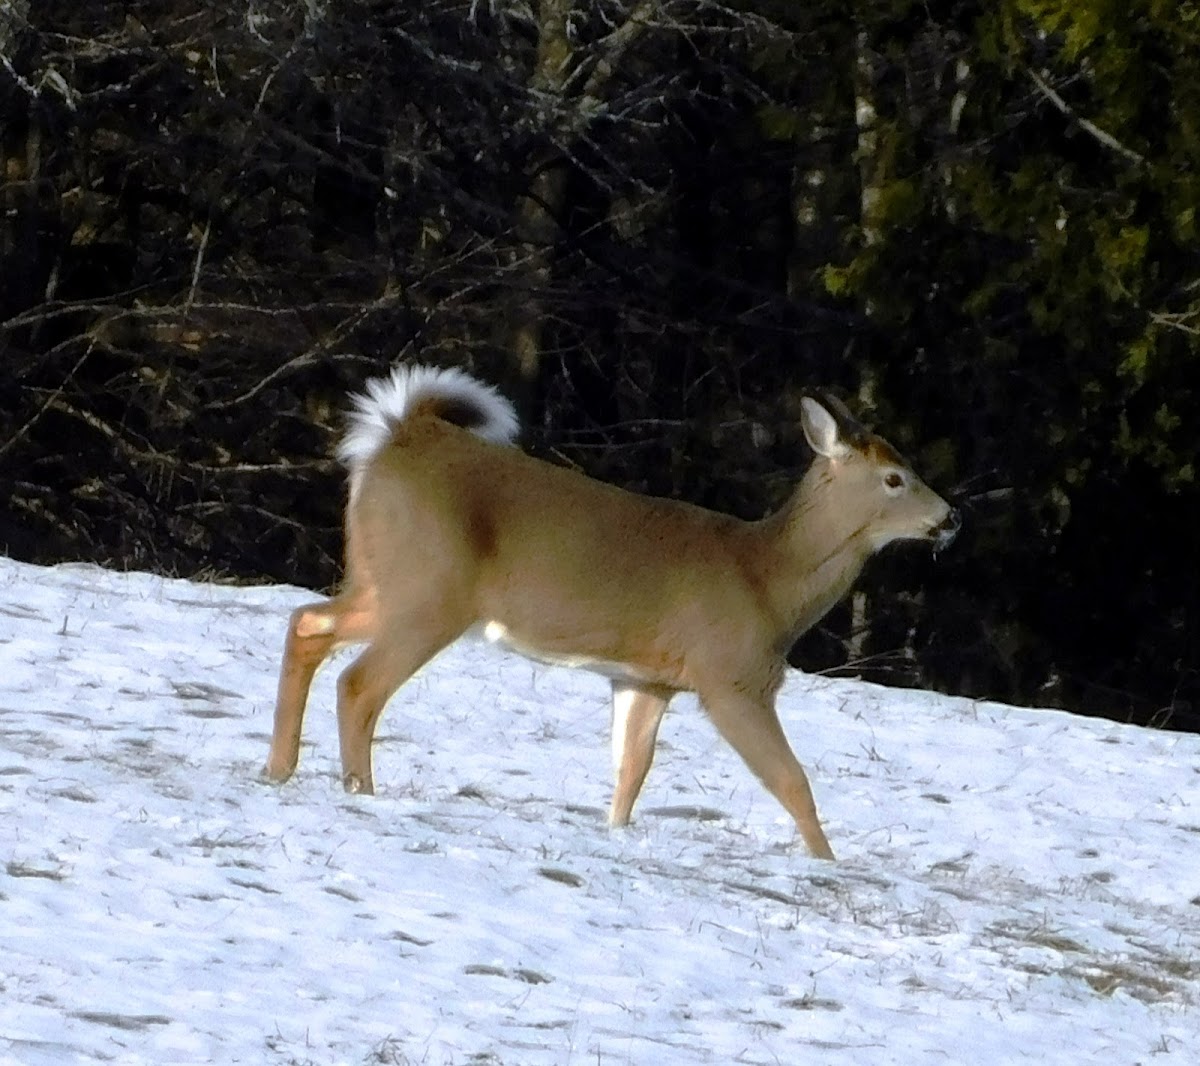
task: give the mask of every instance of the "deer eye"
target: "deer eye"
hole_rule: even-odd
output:
[[[894,470],[890,470],[884,475],[883,480],[884,486],[888,491],[893,493],[898,492],[906,486],[906,479],[901,472]]]

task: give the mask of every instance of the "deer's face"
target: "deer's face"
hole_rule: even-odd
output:
[[[896,540],[919,540],[931,542],[936,553],[951,544],[961,525],[961,515],[917,476],[901,455],[884,439],[864,429],[839,405],[804,398],[803,427],[813,449],[828,462],[829,497],[828,506],[836,510],[839,523],[850,534],[861,534],[875,551]]]

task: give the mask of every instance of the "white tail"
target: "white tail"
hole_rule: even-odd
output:
[[[959,529],[958,514],[920,480],[892,447],[860,426],[836,400],[802,400],[802,428],[817,458],[781,511],[759,522],[747,522],[677,501],[641,496],[530,457],[509,445],[518,423],[508,401],[462,372],[415,367],[372,383],[357,403],[341,454],[350,467],[344,588],[333,600],[299,608],[290,618],[266,777],[279,783],[289,778],[297,766],[303,716],[313,673],[334,648],[355,642],[369,645],[338,679],[338,722],[344,786],[352,792],[373,792],[371,744],[378,718],[391,694],[431,657],[472,627],[540,661],[589,668],[610,678],[613,686],[613,750],[616,778],[609,822],[626,824],[651,764],[658,727],[673,694],[694,691],[720,732],[788,811],[814,856],[832,858],[807,779],[779,724],[773,703],[790,645],[844,595],[872,553],[896,538],[947,544]]]

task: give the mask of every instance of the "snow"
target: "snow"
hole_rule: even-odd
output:
[[[603,822],[610,789],[608,684],[587,673],[540,667],[476,641],[448,649],[393,698],[376,742],[376,797],[346,796],[339,785],[331,668],[313,688],[299,773],[281,789],[261,784],[286,614],[312,594],[293,588],[234,588],[75,565],[41,568],[0,560],[0,1063],[508,1064],[1090,1062],[1192,1064],[1200,1047],[1200,738],[1027,709],[791,674],[779,699],[783,724],[811,775],[838,863],[814,861],[792,839],[791,823],[687,698],[673,704],[634,824],[614,832]]]

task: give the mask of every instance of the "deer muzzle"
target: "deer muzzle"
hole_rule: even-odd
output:
[[[933,553],[935,557],[942,551],[949,547],[956,537],[962,525],[961,515],[958,509],[951,508],[944,519],[936,526],[931,529],[930,534],[933,541]]]

